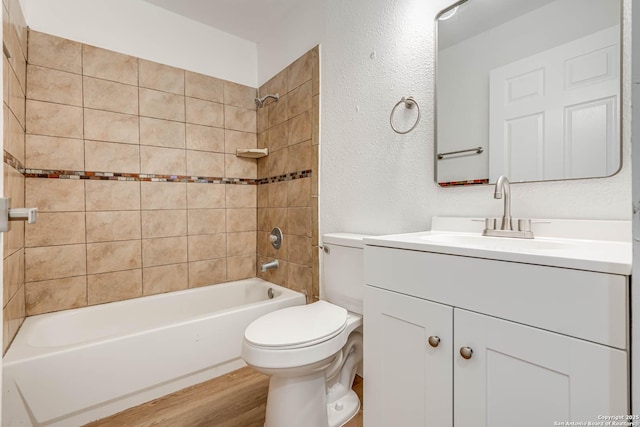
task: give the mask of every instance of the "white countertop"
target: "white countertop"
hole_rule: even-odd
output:
[[[455,255],[583,270],[624,275],[630,275],[632,259],[631,228],[630,221],[545,220],[531,224],[535,239],[524,239],[480,236],[484,227],[483,222],[468,218],[434,218],[431,231],[371,237],[363,239],[366,245]]]

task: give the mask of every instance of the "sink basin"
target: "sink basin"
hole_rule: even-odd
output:
[[[551,251],[568,249],[576,245],[570,242],[548,239],[527,239],[511,238],[493,237],[471,234],[462,234],[446,233],[444,234],[432,234],[420,236],[421,240],[432,244],[461,246],[486,250],[505,251],[530,252]]]

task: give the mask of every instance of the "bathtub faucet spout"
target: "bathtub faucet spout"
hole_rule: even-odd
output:
[[[278,260],[273,260],[273,261],[266,263],[262,264],[261,269],[262,272],[266,272],[269,269],[273,268],[277,268],[279,267],[279,263]]]

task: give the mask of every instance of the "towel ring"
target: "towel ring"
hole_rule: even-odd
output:
[[[390,117],[390,125],[393,130],[394,131],[399,134],[406,134],[410,132],[415,129],[420,120],[421,115],[420,110],[419,104],[417,102],[413,97],[409,96],[410,97],[402,97],[400,101],[396,103],[391,112]],[[393,117],[397,109],[400,104],[404,104],[406,109],[412,109],[415,105],[418,114],[415,123],[409,129],[405,131],[401,131],[396,128],[393,123]]]

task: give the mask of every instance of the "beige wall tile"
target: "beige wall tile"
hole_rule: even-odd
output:
[[[25,132],[15,116],[6,105],[3,106],[4,118],[4,149],[15,157],[24,164],[25,160]]]
[[[224,103],[227,105],[231,105],[247,109],[254,110],[256,109],[255,99],[257,94],[256,88],[251,87],[227,81],[224,81]]]
[[[249,132],[256,132],[257,128],[257,119],[255,110],[252,110],[225,105],[224,109],[225,125],[225,129]]]
[[[139,126],[139,120],[138,116],[90,109],[84,109],[84,135],[86,139],[101,141],[126,143],[131,144],[138,144],[140,131]]]
[[[79,244],[77,243],[85,243],[85,216],[84,212],[49,213],[42,212],[38,214],[36,223],[25,227],[25,246],[28,247]]]
[[[303,112],[312,109],[312,84],[310,80],[289,93],[288,98],[288,117],[294,117]]]
[[[185,92],[186,96],[222,103],[224,102],[224,97],[223,80],[189,71],[185,71]]]
[[[256,255],[257,235],[255,231],[249,231],[250,232],[227,233],[227,251],[226,253],[228,257],[246,255]]]
[[[77,74],[32,65],[28,65],[27,72],[28,85],[26,94],[28,98],[36,100],[52,102],[69,105],[82,106],[82,77]]]
[[[257,185],[226,184],[226,208],[252,208],[257,207]]]
[[[225,177],[225,155],[221,153],[215,153],[191,150],[187,150],[187,175],[191,176],[210,177]]]
[[[187,206],[187,184],[176,182],[141,182],[141,209],[185,209]]]
[[[310,178],[303,178],[301,179],[295,179],[287,182],[287,191],[288,207],[305,207],[310,206]]]
[[[92,275],[87,276],[88,304],[92,305],[124,300],[142,296],[142,269],[131,270]]]
[[[143,295],[150,295],[181,290],[188,288],[188,263],[177,264],[153,267],[143,269]]]
[[[293,145],[308,140],[312,140],[312,119],[311,121],[312,110],[308,110],[294,117],[288,121],[288,126],[289,130],[288,135],[288,144]]]
[[[184,70],[161,64],[141,59],[139,59],[139,85],[142,87],[169,92],[181,95],[184,95],[185,83]]]
[[[217,152],[221,153],[225,151],[225,133],[224,129],[220,128],[198,125],[187,123],[186,126],[186,145],[187,149],[213,152]]]
[[[275,126],[271,128],[267,131],[267,140],[266,144],[270,151],[273,152],[286,147],[289,145],[289,121],[286,121]]]
[[[135,181],[99,180],[87,180],[85,184],[85,189],[86,193],[85,198],[87,211],[115,211],[136,210],[140,210],[140,183]]]
[[[269,211],[268,208],[260,208],[260,206],[257,210],[257,229],[260,231],[264,231],[266,232],[271,230],[269,227],[270,224],[269,219],[269,214],[268,216]]]
[[[320,94],[320,71],[319,60],[320,52],[319,46],[315,46],[311,51],[312,55],[312,91],[314,96]]]
[[[83,79],[83,89],[84,107],[88,108],[128,114],[138,114],[138,88],[135,86],[85,76]]]
[[[188,254],[190,262],[218,258],[226,257],[226,234],[222,233],[220,234],[194,235],[188,237]]]
[[[145,268],[155,266],[182,263],[187,262],[187,236],[175,237],[148,239],[142,239],[142,246],[143,265]]]
[[[288,188],[289,182],[284,181],[282,182],[273,183],[267,185],[268,197],[268,207],[288,207]]]
[[[313,62],[312,51],[309,51],[303,55],[292,63],[288,68],[288,90],[289,92],[301,85],[302,84],[312,79],[312,66]]]
[[[224,130],[224,151],[229,154],[236,154],[236,149],[241,148],[257,148],[257,137],[256,133],[250,132],[244,132],[229,130]]]
[[[188,123],[218,127],[223,127],[225,123],[224,118],[225,113],[223,104],[199,99],[187,97],[186,100],[186,122]]]
[[[232,281],[255,277],[256,275],[256,254],[250,255],[236,256],[227,258],[227,280]]]
[[[140,147],[136,145],[97,141],[85,140],[85,167],[87,171],[107,172],[128,173],[140,173]]]
[[[226,220],[227,228],[227,232],[254,231],[257,229],[257,213],[255,208],[251,208],[247,209],[227,209],[227,216]]]
[[[20,250],[24,247],[25,224],[21,221],[17,222],[9,222],[9,230],[3,234],[3,238],[4,254],[10,254]]]
[[[283,238],[287,239],[288,245],[288,259],[291,263],[300,264],[308,266],[312,266],[311,242],[311,238],[302,236],[287,235]]]
[[[261,133],[267,130],[269,126],[269,109],[268,105],[257,109],[257,132]]]
[[[226,258],[219,258],[217,259],[193,262],[189,262],[189,287],[192,288],[215,284],[225,282],[227,274]]]
[[[24,283],[24,250],[21,249],[6,257],[3,262],[3,302],[8,302],[15,294]]]
[[[184,96],[155,90],[139,88],[140,106],[140,115],[143,116],[178,121],[185,121],[185,100]]]
[[[27,178],[25,182],[25,205],[30,206],[37,207],[39,212],[57,212],[84,211],[85,207],[85,202],[84,181],[71,179],[55,179]]]
[[[82,108],[78,107],[51,103],[31,100],[27,100],[26,119],[26,133],[74,138],[83,138],[83,115]]]
[[[224,233],[226,230],[226,214],[225,209],[188,209],[188,235],[205,234],[211,234]]]
[[[142,268],[141,247],[141,240],[132,240],[130,241],[124,241],[97,243],[91,243],[87,244],[87,274],[94,274],[118,271]]]
[[[288,90],[287,77],[289,69],[285,68],[273,77],[259,88],[259,96],[263,96],[266,94],[271,94],[278,93],[281,95],[287,94]]]
[[[110,212],[86,212],[87,242],[91,243],[96,242],[103,242],[123,240],[135,240],[141,238],[140,211],[114,211]]]
[[[87,281],[86,276],[73,277],[44,281],[25,283],[26,299],[26,314],[29,316],[56,311],[82,307],[87,305]]]
[[[205,208],[211,208],[213,209],[225,207],[225,185],[219,184],[189,183],[187,186],[187,203],[188,209]]]
[[[137,58],[116,52],[87,45],[83,45],[83,74],[87,76],[95,77],[127,84],[134,85],[138,85],[138,62]]]
[[[289,172],[309,170],[313,168],[312,161],[312,149],[311,140],[307,140],[307,141],[296,144],[289,147],[289,163],[287,169]]]
[[[313,96],[312,105],[312,145],[319,145],[319,138],[320,134],[319,129],[319,96]]]
[[[24,287],[21,288],[6,305],[3,311],[3,331],[7,334],[6,341],[3,336],[3,351],[6,351],[11,341],[15,336],[25,317],[25,296]]]
[[[8,106],[15,115],[22,127],[25,127],[25,103],[26,103],[24,90],[20,85],[19,81],[15,74],[10,70],[8,70],[9,78],[9,86]]]
[[[26,152],[25,167],[29,168],[40,169],[75,171],[84,171],[84,141],[80,139],[63,138],[35,135],[26,135]]]
[[[154,210],[150,211],[142,211],[142,238],[156,238],[163,237],[182,236],[187,234],[187,210]]]
[[[185,150],[145,146],[140,146],[140,157],[141,173],[146,174],[177,175],[186,175],[186,161]]]
[[[25,248],[25,280],[28,282],[35,281],[39,281],[83,275],[86,274],[86,244],[78,244],[76,245],[53,246],[30,248]]]
[[[271,244],[269,237],[271,232],[261,231],[257,231],[257,252],[261,257],[272,258],[282,258],[286,255],[284,251],[286,250],[282,247],[276,250]],[[286,241],[282,243],[286,246]]]
[[[29,33],[28,43],[29,63],[32,64],[71,72],[79,74],[82,72],[82,46],[80,43],[31,30]]]
[[[288,112],[288,104],[290,96],[281,94],[279,101],[273,103],[268,106],[268,129],[276,125],[284,122],[289,119]]]
[[[225,176],[229,178],[243,178],[254,179],[258,178],[258,167],[255,159],[244,158],[238,157],[232,154],[228,154],[224,156],[225,162]]]
[[[304,293],[308,296],[312,295],[312,266],[307,266],[289,263],[288,268],[288,288]]]
[[[288,172],[288,160],[289,152],[288,147],[270,153],[265,159],[266,161],[258,165],[259,166],[258,175],[260,177],[274,177],[286,174]]]
[[[285,234],[289,234],[288,227],[288,223],[287,208],[267,208],[267,220],[268,222],[265,231],[270,231],[276,227],[280,228]]]
[[[267,185],[269,184],[267,184],[256,185],[257,189],[257,207],[260,208],[266,208],[268,205],[268,194]]]
[[[311,237],[311,221],[312,217],[311,208],[302,207],[304,208],[291,208],[287,209],[287,233],[293,235]]]
[[[185,148],[185,123],[144,117],[140,117],[140,144],[168,148]]]

